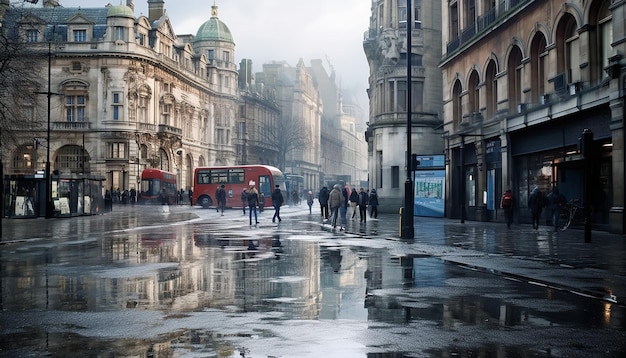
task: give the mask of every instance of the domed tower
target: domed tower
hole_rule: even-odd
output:
[[[207,56],[207,73],[209,80],[212,84],[217,85],[220,91],[232,91],[235,93],[237,86],[237,76],[238,76],[234,53],[235,45],[232,34],[227,26],[218,17],[218,8],[214,3],[211,12],[211,18],[200,26],[194,39],[193,46],[199,53]]]

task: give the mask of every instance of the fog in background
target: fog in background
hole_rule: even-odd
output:
[[[229,27],[235,42],[235,60],[237,64],[244,58],[252,59],[254,72],[260,72],[264,63],[275,61],[286,61],[290,66],[295,66],[301,57],[308,67],[311,59],[322,59],[330,74],[329,63],[334,67],[338,82],[344,90],[344,97],[349,92],[367,114],[368,105],[366,92],[369,72],[363,48],[363,37],[368,28],[369,23],[371,0],[318,0],[314,1],[298,0],[165,0],[165,8],[176,35],[191,34],[195,35],[199,27],[211,17],[211,8],[214,3],[218,6],[218,17]],[[126,0],[58,0],[63,7],[80,7],[91,8],[105,6],[109,3],[115,5],[126,4]],[[148,0],[133,0],[135,7],[135,16],[148,15]],[[38,6],[42,6],[43,0],[39,0]],[[21,1],[11,1],[16,4]]]

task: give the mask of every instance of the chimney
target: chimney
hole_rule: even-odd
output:
[[[165,14],[164,5],[164,0],[148,0],[148,17],[149,21],[155,21],[161,18]]]
[[[134,13],[134,5],[133,0],[127,0],[126,2],[126,6],[130,8]]]

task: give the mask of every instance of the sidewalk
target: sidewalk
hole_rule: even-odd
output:
[[[592,232],[592,243],[584,243],[584,231],[571,229],[556,233],[546,226],[534,231],[530,225],[513,225],[510,230],[502,223],[465,221],[462,225],[458,220],[416,217],[414,221],[414,240],[409,242],[399,237],[399,215],[382,214],[376,219],[368,218],[367,223],[363,225],[349,218],[347,231],[334,234],[339,239],[348,235],[365,239],[390,240],[406,254],[435,256],[447,262],[513,279],[588,296],[626,306],[626,241],[623,236],[597,231]],[[120,208],[104,215],[49,219],[2,219],[2,246],[20,241],[36,241],[71,236],[78,231],[87,232],[124,229],[131,225],[148,225],[162,222],[157,212],[138,212],[130,206]],[[308,215],[308,208],[304,206],[282,208],[283,226],[295,229],[305,221],[322,221],[318,212]],[[170,206],[169,220],[185,221],[198,216],[217,215],[213,210],[205,211],[187,206]]]

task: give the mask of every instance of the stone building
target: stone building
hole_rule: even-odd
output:
[[[406,171],[407,127],[407,52],[411,50],[411,136],[410,134],[412,152],[420,155],[442,155],[444,148],[442,137],[442,74],[439,65],[441,58],[441,2],[414,0],[408,10],[406,1],[398,0],[372,0],[372,10],[369,29],[365,34],[363,47],[369,63],[370,70],[368,94],[369,98],[369,124],[366,136],[368,142],[369,186],[377,189],[381,211],[396,212],[404,203]],[[411,49],[407,49],[407,16],[411,23]]]
[[[218,17],[216,5],[212,7],[210,19],[200,26],[196,35],[176,35],[167,15],[163,0],[148,0],[148,16],[135,17],[133,1],[127,0],[126,5],[109,5],[99,8],[63,8],[57,2],[46,1],[43,7],[9,8],[4,20],[4,31],[18,31],[26,45],[44,54],[50,49],[50,86],[51,90],[50,141],[36,147],[32,142],[43,143],[46,138],[46,95],[29,108],[33,120],[45,123],[32,132],[20,133],[21,143],[12,153],[5,172],[12,174],[31,174],[44,169],[47,146],[51,153],[52,170],[67,174],[91,174],[105,177],[105,188],[125,190],[138,187],[141,171],[146,168],[159,168],[173,173],[177,176],[179,188],[187,190],[193,186],[193,169],[200,166],[237,164],[243,161],[239,139],[238,125],[245,116],[245,104],[255,101],[240,94],[233,37],[228,28]],[[257,101],[262,111],[277,117],[277,106],[269,101]],[[258,158],[271,164],[274,159]]]
[[[625,34],[623,3],[606,0],[580,1],[551,1],[479,2],[460,0],[447,3],[443,10],[443,42],[446,48],[442,57],[445,136],[445,145],[448,162],[447,211],[449,217],[474,220],[503,220],[499,202],[504,190],[511,188],[517,198],[516,221],[530,223],[530,214],[526,204],[530,191],[535,187],[547,192],[556,185],[568,200],[574,199],[593,208],[593,224],[617,232],[624,232],[624,118],[623,114]],[[581,139],[584,131],[590,140],[581,148]],[[584,173],[594,173],[586,178]]]
[[[294,175],[301,179],[302,188],[317,188],[320,183],[321,166],[320,159],[321,121],[323,110],[322,100],[312,75],[308,72],[303,60],[300,60],[294,68],[283,62],[267,63],[263,65],[263,71],[256,73],[256,84],[273,93],[280,109],[281,114],[278,123],[277,137],[275,143],[279,153],[279,167],[285,174]]]

